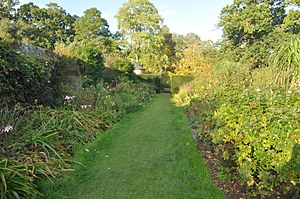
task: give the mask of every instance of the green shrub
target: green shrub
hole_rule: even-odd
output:
[[[125,58],[117,57],[119,58],[114,59],[113,63],[113,67],[119,71],[124,73],[129,74],[133,72],[134,68],[134,67],[130,60]]]
[[[170,81],[171,91],[172,93],[176,93],[180,90],[179,89],[181,86],[190,82],[193,80],[194,80],[195,77],[193,76],[175,75],[171,75],[170,77]]]
[[[192,102],[189,111],[200,125],[199,133],[202,138],[210,140],[224,161],[227,162],[227,166],[236,167],[242,181],[252,190],[260,195],[270,195],[274,190],[278,190],[282,193],[288,193],[297,192],[300,187],[299,173],[300,167],[299,155],[300,133],[298,128],[300,124],[299,111],[300,94],[293,92],[279,89],[251,90],[245,90],[237,86],[229,85],[231,86],[221,86],[218,90],[212,91],[210,97]]]
[[[101,49],[96,48],[92,46],[74,46],[74,50],[73,51],[75,55],[76,58],[80,61],[81,65],[81,74],[83,75],[84,81],[84,85],[86,86],[93,85],[99,82],[102,75],[102,72],[104,67],[104,63],[102,54]]]
[[[264,197],[269,196],[276,192],[290,196],[294,194],[295,199],[299,197],[300,183],[300,152],[299,148],[300,142],[300,134],[299,130],[300,122],[300,102],[300,96],[299,92],[278,88],[272,84],[273,79],[272,72],[269,68],[250,70],[246,68],[232,67],[228,63],[229,69],[221,68],[214,72],[213,76],[206,78],[199,77],[190,83],[182,87],[178,94],[174,95],[173,100],[176,104],[185,106],[189,104],[187,112],[193,122],[198,125],[198,132],[201,138],[209,142],[219,156],[223,163],[233,171],[233,168],[239,176],[242,182],[247,185],[252,194]]]
[[[10,105],[12,105],[18,102],[34,104],[33,103],[43,104],[41,103],[53,103],[59,91],[59,86],[53,80],[57,74],[55,70],[55,63],[48,58],[44,57],[28,57],[20,54],[16,47],[15,47],[10,43],[0,40],[0,103],[4,103]]]
[[[297,93],[290,93],[283,90],[243,91],[229,88],[225,91],[230,95],[222,99],[222,103],[213,116],[215,123],[215,129],[210,134],[214,143],[218,148],[225,160],[230,159],[234,161],[238,167],[238,171],[244,181],[250,186],[255,188],[263,195],[269,195],[274,189],[279,187],[287,192],[299,185],[299,158],[296,165],[291,165],[292,156],[298,156],[300,151],[293,151],[296,145],[300,143],[300,136],[298,128],[300,124],[299,115],[300,95]]]
[[[272,67],[265,67],[267,68],[262,68],[254,69],[252,72],[252,82],[251,87],[256,89],[257,88],[269,88],[274,87],[274,69],[273,71]]]

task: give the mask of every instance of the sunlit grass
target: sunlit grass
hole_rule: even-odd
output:
[[[224,198],[223,194],[214,186],[210,178],[210,174],[204,164],[200,155],[197,150],[189,128],[187,120],[182,109],[177,108],[169,104],[169,95],[160,95],[141,112],[131,114],[110,130],[106,134],[100,135],[98,139],[87,147],[78,149],[75,153],[76,160],[82,162],[84,166],[78,166],[75,172],[66,177],[55,180],[53,184],[50,182],[44,182],[41,187],[44,197],[48,199],[55,198],[93,198],[97,199],[102,198],[172,198],[195,198],[212,199]]]

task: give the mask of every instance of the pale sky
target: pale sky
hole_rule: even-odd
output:
[[[180,34],[195,33],[199,35],[202,40],[209,40],[216,41],[222,37],[222,30],[218,29],[217,26],[221,9],[225,6],[233,2],[233,0],[151,0],[158,10],[160,15],[164,18],[164,22],[170,29],[170,31]],[[119,9],[126,0],[20,0],[21,3],[25,3],[32,2],[41,7],[50,2],[55,2],[71,14],[75,14],[81,16],[86,9],[93,7],[95,7],[101,11],[103,17],[109,22],[110,30],[114,33],[117,29],[117,22],[114,17]]]

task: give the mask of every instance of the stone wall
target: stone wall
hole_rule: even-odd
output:
[[[56,69],[57,69],[60,75],[60,79],[59,77],[58,80],[70,87],[76,91],[80,91],[82,88],[82,75],[81,77],[80,67],[76,60],[74,60],[67,58],[57,56],[57,55],[50,50],[45,49],[31,45],[25,45],[23,44],[19,46],[20,51],[25,55],[30,56],[45,56],[49,58],[56,63],[57,63]]]

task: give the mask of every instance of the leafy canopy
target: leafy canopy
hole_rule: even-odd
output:
[[[83,16],[75,22],[74,28],[76,33],[75,40],[77,42],[89,41],[94,40],[92,41],[97,40],[104,37],[110,37],[111,35],[107,21],[101,16],[102,13],[96,8],[90,8],[85,11]]]
[[[128,51],[129,57],[149,71],[158,72],[162,70],[162,67],[167,60],[167,57],[163,53],[164,38],[161,32],[163,19],[158,13],[158,11],[152,3],[148,0],[129,0],[120,8],[116,16],[120,33],[126,43],[126,48]]]

